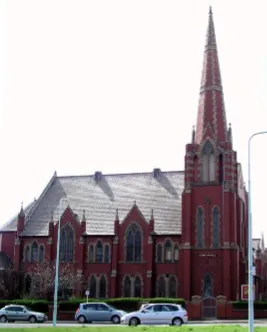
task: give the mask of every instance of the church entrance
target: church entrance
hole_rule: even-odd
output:
[[[217,310],[216,298],[212,297],[204,297],[202,300],[202,318],[205,319],[215,319],[216,317],[216,308]]]
[[[213,295],[213,281],[211,276],[208,272],[204,277],[203,284],[203,290],[202,309],[202,318],[205,319],[212,319],[216,318],[216,312],[217,306],[216,299]]]

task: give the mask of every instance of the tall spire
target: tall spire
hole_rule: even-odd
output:
[[[199,144],[204,138],[209,137],[218,142],[227,142],[227,126],[223,92],[217,48],[212,9],[210,6],[209,11],[209,19],[205,46],[203,66],[200,93],[198,112],[195,141]]]

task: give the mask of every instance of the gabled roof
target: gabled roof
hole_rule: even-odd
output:
[[[85,209],[86,223],[86,233],[93,235],[114,235],[114,222],[116,215],[116,208],[118,210],[120,222],[122,222],[132,207],[135,200],[138,207],[149,223],[152,208],[154,212],[154,220],[156,234],[181,234],[181,198],[184,186],[184,172],[178,171],[172,172],[161,172],[157,178],[151,173],[120,174],[108,175],[103,175],[96,179],[94,175],[88,176],[70,176],[60,177],[54,176],[36,203],[27,219],[23,235],[28,236],[48,236],[48,227],[52,211],[54,220],[57,221],[59,217],[59,205],[61,197],[66,197],[72,210],[78,217],[81,222],[84,211]],[[63,210],[67,207],[67,203],[63,203]]]
[[[17,230],[18,213],[14,216],[0,228],[0,232],[7,232],[12,231],[12,232]],[[34,201],[27,205],[25,209],[24,210],[25,215],[25,219],[26,221],[28,217],[33,208],[36,203],[35,199]]]

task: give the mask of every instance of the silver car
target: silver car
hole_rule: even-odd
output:
[[[19,305],[8,305],[0,309],[0,322],[2,323],[20,321],[29,321],[30,323],[43,322],[47,321],[47,316],[43,313],[33,311],[25,306]]]
[[[123,315],[121,318],[121,323],[126,324],[132,326],[136,326],[140,324],[155,325],[171,325],[180,326],[184,324],[188,323],[188,317],[187,312],[182,306],[177,304],[161,303],[145,305],[138,311]]]
[[[75,314],[75,320],[82,324],[87,322],[88,323],[99,321],[100,322],[110,321],[115,324],[119,324],[121,320],[121,317],[126,314],[126,312],[121,310],[119,310],[114,307],[110,305],[105,303],[100,302],[102,303],[93,302],[93,303],[81,303]]]

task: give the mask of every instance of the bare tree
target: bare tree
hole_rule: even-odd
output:
[[[48,296],[48,294],[53,292],[56,272],[55,262],[50,262],[45,261],[44,263],[38,263],[33,267],[31,271],[32,275],[32,290],[34,294],[38,297],[42,297],[43,298]],[[83,276],[77,273],[74,268],[73,264],[65,263],[61,263],[59,267],[59,279],[58,283],[59,293],[61,293],[61,298],[66,299],[75,294],[79,294],[83,287]]]
[[[8,268],[4,270],[0,270],[0,298],[3,299],[7,299],[16,298],[19,296],[21,283],[21,274],[17,272],[12,270],[12,268]]]

